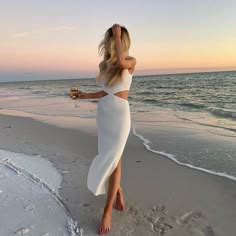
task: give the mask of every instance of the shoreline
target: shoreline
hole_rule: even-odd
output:
[[[236,213],[235,199],[236,193],[236,182],[225,178],[198,171],[178,165],[165,157],[146,150],[141,140],[130,133],[122,160],[122,183],[126,207],[126,211],[122,213],[114,210],[112,218],[112,231],[110,235],[128,235],[155,235],[163,230],[170,235],[221,235],[234,236]],[[59,194],[73,217],[84,230],[84,235],[96,235],[96,230],[99,224],[105,202],[105,195],[95,197],[87,190],[86,183],[87,172],[91,162],[97,151],[97,136],[92,127],[86,134],[84,124],[78,124],[78,129],[62,128],[51,124],[47,124],[29,117],[23,117],[9,116],[0,114],[1,129],[0,136],[0,149],[28,154],[39,154],[51,162],[57,170],[61,173],[63,178]],[[84,120],[93,123],[89,118]],[[12,128],[2,128],[7,126]],[[78,118],[79,122],[83,119]]]
[[[199,171],[217,176],[223,177],[231,180],[236,181],[236,177],[231,175],[229,175],[225,173],[218,172],[203,168],[189,164],[178,161],[173,154],[167,153],[152,149],[149,145],[150,141],[141,135],[136,132],[135,126],[133,126],[133,130],[132,130],[134,135],[140,139],[143,143],[143,144],[148,151],[158,154],[169,159],[175,163],[181,166],[184,166],[189,168],[192,169]]]
[[[2,108],[0,112],[0,115],[7,115],[25,117],[31,118],[41,122],[59,127],[72,129],[76,129],[87,133],[88,134],[96,135],[96,126],[95,122],[96,114],[94,113],[92,116],[79,114],[78,116],[74,116],[68,115],[66,116],[58,114],[59,115],[40,114],[36,114],[32,112],[14,109],[6,109]],[[204,168],[190,163],[182,162],[176,158],[175,154],[164,152],[157,149],[151,147],[150,145],[152,142],[144,136],[136,131],[136,127],[139,123],[139,119],[144,117],[140,114],[135,112],[131,112],[131,116],[134,116],[132,120],[131,130],[132,134],[140,139],[146,150],[154,153],[160,155],[169,159],[178,165],[183,166],[200,171],[217,176],[220,176],[231,180],[236,181],[236,176],[223,172],[218,172],[220,171]],[[84,102],[86,103],[82,103],[82,109],[88,107],[93,110],[93,112],[97,112],[93,104]],[[191,128],[195,128],[185,124],[179,125],[175,123],[173,127],[177,127],[186,129]],[[147,112],[149,117],[151,113],[151,117],[158,113]],[[78,127],[76,123],[79,120],[81,124]],[[163,114],[159,114],[159,116],[163,116]],[[228,135],[224,137],[232,137]],[[198,125],[204,125],[203,123]],[[142,127],[142,122],[141,123],[141,129]],[[172,122],[175,122],[173,119]]]

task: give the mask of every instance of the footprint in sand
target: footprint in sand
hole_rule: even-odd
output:
[[[167,212],[167,211],[165,206],[163,205],[157,205],[153,207],[154,208],[150,210],[146,217],[147,220],[152,223],[156,223],[160,217],[161,216],[168,213]]]
[[[142,211],[139,209],[131,205],[132,206],[128,206],[127,208],[127,212],[133,216],[134,218],[134,220],[135,224],[139,224],[142,220],[143,222],[143,218],[145,217]]]
[[[193,211],[186,213],[178,219],[176,221],[177,224],[181,226],[185,226],[188,232],[192,235],[213,236],[216,236],[212,227],[208,225],[206,218],[201,211]]]
[[[27,228],[22,228],[18,229],[15,233],[16,235],[20,235],[27,234],[30,230]]]
[[[152,228],[152,230],[156,232],[160,235],[163,235],[168,231],[174,227],[169,223],[167,222],[166,218],[167,210],[165,206],[163,205],[155,205],[152,210],[151,209],[146,217],[146,220],[151,224]]]
[[[197,221],[202,215],[203,214],[199,211],[191,211],[193,212],[189,212],[185,214],[178,220],[177,221],[178,224],[187,224],[191,222],[192,221]]]
[[[133,206],[129,206],[127,209],[128,213],[132,215],[134,218],[134,222],[136,226],[132,231],[134,234],[135,236],[136,228],[137,227],[144,223],[144,224],[147,223],[151,226],[151,231],[156,235],[163,235],[168,231],[174,227],[166,220],[167,208],[163,205],[155,205],[152,209],[151,208],[147,214],[144,214],[142,210],[137,208]]]
[[[139,227],[140,225],[145,226],[146,223],[148,223],[148,228],[152,231],[154,235],[164,235],[168,233],[168,235],[174,235],[179,232],[184,232],[188,235],[197,236],[201,235],[202,236],[216,236],[216,234],[211,226],[208,224],[206,216],[200,211],[191,211],[184,214],[180,217],[176,218],[175,216],[167,216],[167,208],[163,205],[156,205],[151,209],[149,210],[147,214],[146,214],[140,209],[134,206],[129,206],[126,211],[133,216],[134,222],[134,227],[132,230],[132,236],[139,232],[140,228]]]

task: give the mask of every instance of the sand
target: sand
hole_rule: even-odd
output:
[[[213,175],[179,165],[162,155],[148,151],[141,140],[131,132],[122,159],[122,185],[126,208],[125,212],[120,212],[114,209],[112,216],[112,229],[110,235],[132,235],[136,236],[151,235],[168,235],[179,236],[198,235],[211,236],[215,235],[230,236],[236,236],[236,182],[226,178]],[[78,226],[83,230],[83,235],[95,235],[101,219],[106,198],[106,194],[95,197],[86,187],[86,180],[90,163],[97,153],[97,137],[95,120],[91,118],[84,119],[77,117],[72,119],[77,119],[76,127],[69,126],[70,122],[63,117],[48,121],[42,116],[37,116],[38,120],[19,112],[13,111],[11,113],[1,110],[0,121],[0,149],[38,156],[49,160],[62,176],[62,183],[58,193],[73,219],[78,222]],[[63,119],[68,126],[63,125]]]
[[[44,158],[40,158],[40,155],[34,156],[29,156],[24,154],[0,150],[0,213],[0,235],[41,235],[46,236],[53,235],[76,236],[77,225],[71,217],[58,194],[58,190],[62,179],[60,173]]]

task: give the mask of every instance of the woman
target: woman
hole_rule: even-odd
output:
[[[120,181],[121,177],[121,158],[130,130],[130,113],[128,99],[128,93],[132,80],[132,76],[136,63],[136,59],[129,56],[129,49],[131,43],[129,33],[125,27],[115,24],[106,31],[104,38],[99,45],[98,50],[100,55],[103,55],[103,61],[99,64],[100,72],[97,78],[98,81],[101,81],[103,90],[95,93],[86,93],[81,91],[73,92],[70,94],[76,98],[83,99],[100,98],[97,107],[97,116],[96,118],[98,134],[98,154],[93,160],[89,170],[87,182],[87,187],[95,196],[106,193],[106,184],[108,183],[107,199],[101,223],[98,230],[98,234],[105,234],[109,232],[111,227],[112,204],[116,201],[115,208],[121,211],[125,209]]]

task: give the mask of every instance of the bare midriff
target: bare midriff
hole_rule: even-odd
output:
[[[123,90],[121,91],[120,91],[116,93],[112,94],[126,100],[128,100],[128,96],[129,90]],[[104,96],[108,95],[109,94],[104,91],[105,95]]]
[[[127,100],[128,100],[128,96],[129,90],[122,90],[124,91],[120,91],[114,94],[114,95],[124,99]]]

